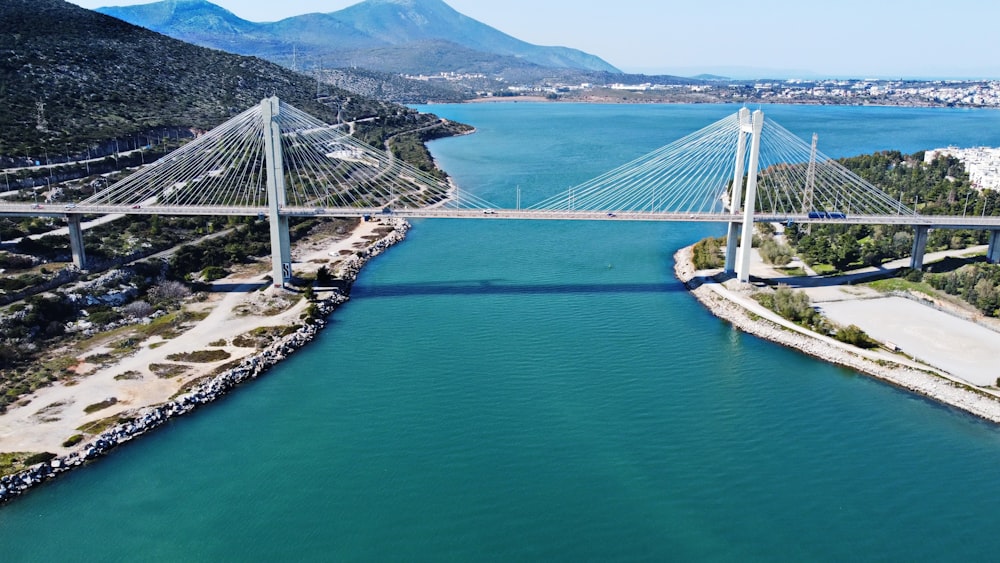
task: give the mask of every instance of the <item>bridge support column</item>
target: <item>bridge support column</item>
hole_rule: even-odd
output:
[[[265,148],[265,164],[267,175],[267,186],[272,258],[272,276],[274,287],[281,288],[292,275],[292,269],[288,225],[288,218],[281,214],[283,208],[286,204],[286,192],[284,180],[280,125],[275,121],[279,114],[279,101],[276,96],[261,101]]]
[[[740,213],[742,202],[743,181],[746,150],[746,134],[752,131],[750,111],[746,108],[741,108],[738,113],[739,128],[737,140],[737,148],[729,211],[733,214]],[[725,274],[734,274],[736,265],[738,240],[741,226],[739,222],[731,221],[728,226],[727,245],[725,256]]]
[[[752,245],[752,239],[754,227],[753,219],[755,211],[755,204],[757,185],[758,165],[760,146],[760,137],[763,125],[764,115],[761,110],[755,110],[752,119],[751,143],[747,179],[746,195],[743,210],[742,234],[736,272],[739,282],[749,282],[751,257],[753,252]]]
[[[68,228],[72,258],[75,266],[81,270],[86,269],[86,259],[80,215],[71,214],[67,216]]]
[[[725,273],[732,276],[735,272],[737,258],[738,244],[742,224],[738,222],[733,221],[728,224],[727,244],[725,252]]]
[[[927,242],[929,227],[925,226],[915,226],[914,239],[911,256],[910,269],[922,269],[925,251]]]
[[[1000,230],[991,230],[989,233],[989,244],[987,254],[987,261],[991,264],[995,264],[1000,263]]]

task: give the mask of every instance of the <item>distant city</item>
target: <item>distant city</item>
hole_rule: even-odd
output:
[[[510,84],[496,78],[496,88],[489,90],[478,89],[476,94],[481,97],[520,95],[544,96],[552,99],[562,97],[570,99],[592,100],[621,98],[630,95],[638,97],[626,101],[669,102],[673,101],[793,103],[841,105],[886,105],[891,106],[1000,108],[1000,80],[990,81],[938,80],[924,81],[912,80],[849,79],[803,80],[799,79],[746,81],[723,78],[690,78],[626,75],[629,79],[646,78],[647,82],[563,83],[554,81],[532,84]],[[471,84],[488,78],[482,74],[440,73],[435,75],[406,75],[411,79],[433,82],[447,82],[455,84]]]
[[[980,190],[985,189],[1000,190],[1000,148],[981,147],[967,148],[947,147],[925,151],[924,161],[930,163],[939,156],[950,156],[962,162],[973,186]]]

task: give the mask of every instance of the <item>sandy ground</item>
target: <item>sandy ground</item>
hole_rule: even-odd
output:
[[[996,353],[1000,348],[1000,334],[972,322],[958,318],[917,302],[899,297],[884,297],[875,299],[855,299],[816,304],[824,315],[842,325],[855,324],[879,342],[891,342],[909,356],[944,370],[961,379],[979,386],[994,386],[1000,376],[1000,366],[995,362]]]
[[[109,367],[92,371],[72,385],[58,384],[37,390],[26,405],[10,407],[0,418],[0,452],[42,452],[64,453],[70,450],[60,444],[78,432],[77,428],[86,423],[111,416],[123,411],[166,401],[185,383],[209,373],[221,365],[252,354],[255,349],[232,346],[233,338],[259,327],[285,326],[297,323],[307,304],[301,299],[289,308],[291,294],[285,290],[261,289],[265,283],[261,274],[246,278],[226,278],[215,282],[216,289],[205,302],[189,305],[190,310],[209,310],[208,316],[177,337],[169,340],[153,337],[141,343],[138,351]],[[376,222],[362,222],[348,237],[334,241],[326,240],[303,244],[293,250],[297,273],[315,271],[325,264],[333,269],[341,250],[356,250],[366,245],[365,237],[370,237],[381,224]],[[166,359],[167,355],[208,349],[224,349],[231,355],[226,360],[210,363],[174,362]],[[180,364],[187,369],[184,375],[167,379],[159,377],[148,368],[152,364]],[[111,398],[118,400],[112,406],[87,414],[84,408]],[[80,355],[79,360],[103,351],[95,348]],[[218,341],[226,341],[223,346],[208,346]],[[279,309],[283,311],[272,315],[265,314]]]

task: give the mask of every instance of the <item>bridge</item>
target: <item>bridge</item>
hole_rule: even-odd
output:
[[[920,268],[930,228],[990,230],[989,262],[1000,261],[1000,217],[926,216],[880,190],[817,150],[817,136],[808,144],[758,111],[743,109],[685,137],[564,192],[522,208],[503,209],[355,139],[337,127],[322,122],[275,98],[269,98],[170,154],[80,202],[57,205],[0,203],[0,216],[61,216],[67,219],[74,262],[83,269],[86,263],[81,222],[83,215],[136,214],[238,216],[264,217],[270,222],[273,281],[280,287],[292,274],[287,221],[294,217],[349,217],[454,218],[542,220],[723,222],[729,224],[725,269],[748,282],[753,222],[907,225],[915,230],[911,267]]]

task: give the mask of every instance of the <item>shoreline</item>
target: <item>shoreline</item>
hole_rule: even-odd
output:
[[[276,339],[262,349],[241,359],[239,364],[197,385],[185,393],[165,402],[131,409],[118,414],[123,420],[76,446],[68,453],[56,456],[15,473],[0,477],[0,505],[18,497],[30,489],[66,472],[104,456],[118,446],[158,428],[171,419],[189,413],[201,406],[219,400],[245,382],[256,378],[266,373],[289,355],[312,341],[326,325],[328,317],[349,299],[350,290],[361,270],[369,261],[405,239],[410,224],[404,220],[393,220],[391,232],[369,244],[342,264],[340,279],[345,282],[344,291],[334,289],[329,297],[315,302],[319,313],[314,322],[306,322],[296,331]]]
[[[815,333],[788,321],[759,305],[753,306],[752,300],[711,277],[700,275],[693,266],[691,245],[675,252],[675,275],[695,298],[714,315],[744,332],[793,349],[818,359],[850,369],[993,423],[1000,424],[1000,401],[996,395],[959,380],[934,367],[920,365],[900,357],[891,358],[854,347]]]

